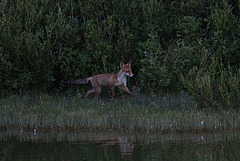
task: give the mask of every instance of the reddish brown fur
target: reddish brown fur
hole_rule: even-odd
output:
[[[111,90],[112,94],[111,98],[115,96],[114,90],[114,86],[116,86],[121,85],[124,91],[132,95],[132,92],[129,91],[126,85],[126,76],[131,76],[132,78],[133,74],[131,68],[131,61],[130,61],[126,64],[125,65],[122,61],[120,64],[121,69],[120,70],[118,73],[110,74],[101,74],[95,75],[86,79],[77,80],[75,84],[83,84],[90,81],[93,88],[87,92],[86,96],[87,96],[91,93],[95,92],[95,96],[97,99],[101,91],[101,87],[104,86],[108,86]],[[85,82],[81,81],[84,80]],[[70,83],[73,84],[75,83]],[[74,82],[73,80],[72,82]]]

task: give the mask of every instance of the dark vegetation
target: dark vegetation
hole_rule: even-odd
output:
[[[240,100],[240,13],[240,2],[236,0],[168,0],[141,0],[137,1],[129,0],[72,0],[68,1],[62,0],[53,1],[49,0],[0,0],[0,96],[10,93],[62,91],[67,88],[65,80],[84,78],[96,74],[118,72],[120,63],[123,59],[126,63],[129,59],[133,59],[133,70],[136,77],[130,80],[131,89],[141,92],[156,95],[167,93],[177,93],[184,91],[196,99],[198,107],[223,109],[238,108]]]

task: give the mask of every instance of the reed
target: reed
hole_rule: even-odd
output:
[[[9,129],[13,128],[24,129],[51,130],[83,130],[85,129],[94,131],[117,130],[132,132],[183,132],[196,131],[200,132],[213,131],[235,131],[240,129],[240,115],[238,110],[231,109],[227,110],[216,110],[210,109],[204,110],[200,110],[197,103],[188,96],[184,94],[177,96],[170,95],[162,97],[150,97],[145,95],[141,95],[137,98],[129,97],[118,97],[112,101],[107,99],[97,100],[91,99],[84,99],[79,96],[73,96],[55,95],[42,94],[38,95],[14,95],[0,99],[0,104],[1,108],[0,115],[0,129]]]

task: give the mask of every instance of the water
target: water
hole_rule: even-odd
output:
[[[199,160],[203,161],[212,160],[220,161],[223,160],[240,160],[240,133],[224,134],[218,134],[214,133],[206,134],[127,134],[115,132],[98,133],[84,132],[80,132],[76,133],[72,132],[38,132],[37,130],[28,132],[21,130],[14,130],[10,131],[0,131],[0,161],[12,161],[16,160],[21,161],[77,161],[82,160],[95,161],[134,160],[138,161],[147,160],[162,160],[166,161],[171,160],[177,161],[190,160],[188,161]]]

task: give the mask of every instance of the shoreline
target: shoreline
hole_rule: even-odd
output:
[[[6,140],[13,139],[24,141],[40,141],[50,142],[55,141],[59,142],[66,141],[72,142],[87,141],[92,141],[94,142],[108,140],[115,140],[119,138],[123,138],[127,140],[143,142],[148,143],[161,142],[180,141],[203,142],[213,142],[227,140],[231,139],[235,139],[239,140],[239,131],[234,132],[230,133],[219,132],[215,133],[186,133],[182,134],[176,133],[168,133],[164,134],[152,133],[154,134],[146,133],[140,133],[134,134],[122,132],[113,131],[103,132],[97,132],[83,131],[79,132],[69,131],[44,131],[46,132],[40,131],[21,131],[14,129],[10,130],[0,130],[0,140],[2,141]]]

